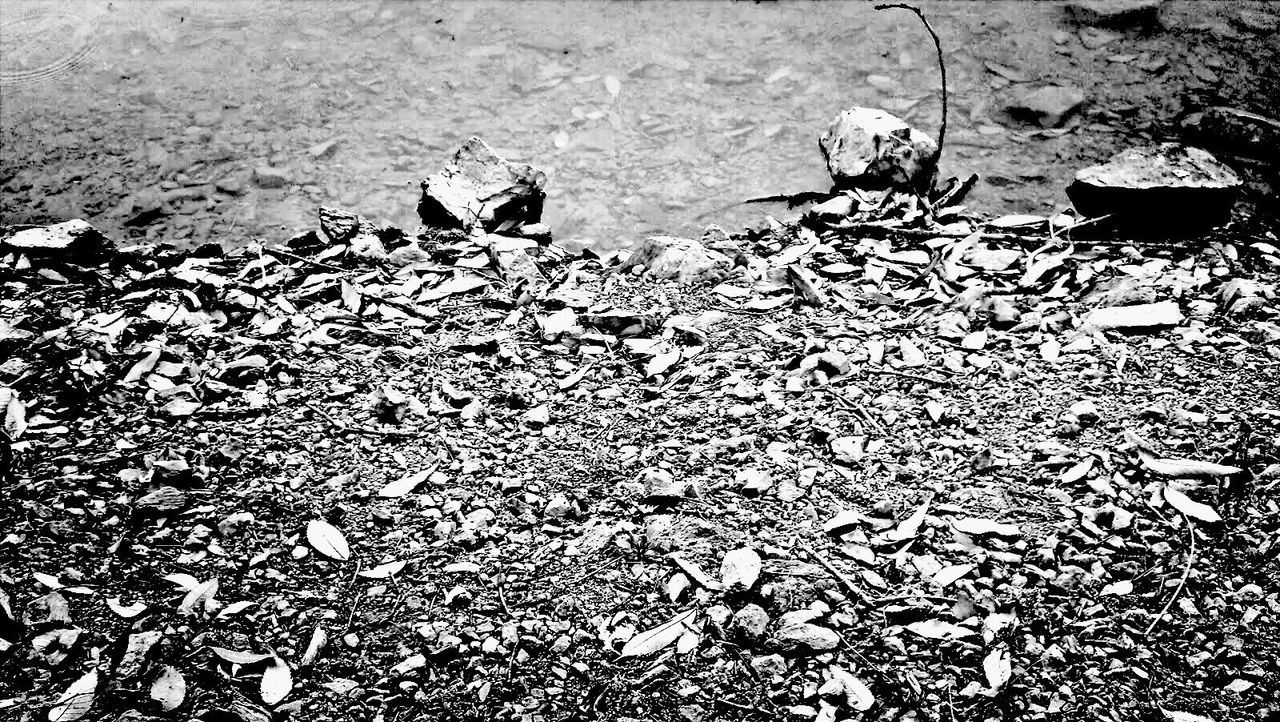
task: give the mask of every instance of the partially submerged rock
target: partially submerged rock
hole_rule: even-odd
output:
[[[927,182],[933,172],[937,146],[933,140],[895,116],[876,108],[853,107],[837,116],[818,141],[832,179],[838,187],[866,186],[877,187],[900,185],[915,187]]]
[[[1084,168],[1077,173],[1067,192],[1077,210],[1088,217],[1110,215],[1119,223],[1157,228],[1191,230],[1219,224],[1227,220],[1242,182],[1233,171],[1204,150],[1172,143],[1165,143],[1157,146],[1135,148],[1118,153],[1105,163]]]
[[[1086,97],[1083,91],[1077,87],[1052,85],[1039,88],[1021,95],[1007,107],[1010,116],[1017,120],[1035,124],[1045,128],[1050,128],[1059,126],[1082,106]]]
[[[1074,0],[1063,6],[1067,14],[1074,22],[1084,25],[1117,28],[1131,28],[1152,27],[1158,24],[1162,0]]]
[[[724,254],[710,250],[695,240],[668,236],[653,236],[646,239],[636,251],[616,269],[621,272],[629,271],[634,268],[642,268],[655,278],[674,279],[681,284],[692,284],[722,279],[732,268],[732,260]]]
[[[468,232],[477,227],[490,232],[504,225],[511,227],[540,222],[544,199],[545,174],[529,165],[510,162],[500,156],[480,138],[472,137],[458,149],[450,163],[439,173],[432,175],[422,182],[423,193],[417,210],[426,225],[463,229]]]
[[[102,250],[110,246],[110,242],[98,231],[81,218],[40,228],[33,228],[20,231],[0,242],[0,251],[15,251],[31,256],[55,256],[64,257]]]
[[[1280,159],[1280,120],[1230,107],[1211,107],[1186,119],[1182,125],[1190,138],[1206,146],[1219,147],[1250,156],[1261,158]]]

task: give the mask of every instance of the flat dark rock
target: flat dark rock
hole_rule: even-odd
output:
[[[1079,170],[1066,192],[1077,210],[1089,217],[1109,215],[1119,224],[1156,228],[1193,230],[1220,224],[1228,219],[1241,184],[1240,177],[1205,150],[1173,143],[1165,143],[1157,146],[1134,148],[1115,155],[1105,163]]]

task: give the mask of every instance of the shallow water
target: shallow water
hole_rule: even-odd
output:
[[[863,3],[620,2],[135,2],[7,2],[0,22],[4,223],[84,217],[111,231],[194,241],[276,237],[312,222],[317,204],[337,205],[410,228],[416,223],[417,181],[439,167],[464,138],[478,134],[510,157],[532,163],[549,173],[547,219],[560,241],[624,246],[654,231],[696,233],[710,221],[734,227],[779,209],[739,205],[749,197],[826,188],[828,181],[815,138],[836,113],[853,104],[880,106],[935,135],[939,116],[939,82],[933,48],[917,19],[902,11],[879,12]],[[1065,26],[1057,3],[924,3],[947,49],[953,108],[943,174],[983,174],[974,202],[995,209],[1050,212],[1066,203],[1060,188],[1075,168],[1117,146],[1125,116],[1078,118],[1067,132],[1041,133],[1003,118],[1001,97],[1021,85],[1069,81],[1084,85],[1095,103],[1136,84],[1141,113],[1172,114],[1158,82],[1186,85],[1177,67],[1146,71],[1151,62],[1107,60],[1117,54],[1173,59],[1175,67],[1197,50],[1183,37],[1120,36],[1101,50],[1053,36]],[[264,164],[285,169],[285,188],[258,188],[251,171]],[[1203,11],[1176,3],[1165,15],[1193,30]],[[1228,20],[1215,20],[1217,30],[1247,42]]]

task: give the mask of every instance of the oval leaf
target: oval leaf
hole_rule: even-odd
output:
[[[359,576],[372,579],[381,579],[390,577],[398,573],[404,569],[406,562],[402,560],[385,563],[365,571],[359,572]]]
[[[72,722],[81,718],[89,711],[95,699],[96,689],[98,682],[98,672],[94,670],[87,673],[75,681],[66,689],[48,713],[48,722]]]
[[[150,692],[150,697],[160,703],[162,709],[167,712],[180,707],[185,698],[186,689],[185,678],[174,666],[165,665],[160,674],[151,685]]]
[[[1208,523],[1216,523],[1222,521],[1220,515],[1212,508],[1207,505],[1194,501],[1181,492],[1171,487],[1165,487],[1164,492],[1165,500],[1175,509],[1187,516]]]
[[[1169,459],[1157,457],[1143,449],[1139,449],[1139,456],[1143,466],[1149,471],[1176,479],[1182,479],[1226,476],[1239,473],[1241,469],[1237,467],[1193,460],[1181,459]]]
[[[1010,656],[1004,648],[999,648],[994,650],[984,658],[983,664],[984,670],[989,687],[993,690],[998,690],[1010,678],[1012,671]]]
[[[661,650],[675,642],[691,628],[691,624],[696,614],[696,610],[692,609],[676,615],[659,625],[647,631],[638,634],[626,643],[621,652],[621,657],[645,656]]]
[[[344,536],[337,528],[322,520],[313,520],[307,523],[307,539],[312,548],[323,555],[336,560],[345,561],[350,558],[350,549]]]
[[[265,669],[261,679],[260,690],[262,701],[268,705],[274,705],[280,702],[292,691],[292,679],[290,667],[280,657],[275,657],[272,665]]]
[[[216,655],[225,661],[233,664],[246,665],[250,665],[259,663],[268,659],[272,659],[274,655],[268,654],[262,654],[238,651],[214,646],[208,647]]]

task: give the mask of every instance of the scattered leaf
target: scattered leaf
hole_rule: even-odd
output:
[[[95,700],[99,676],[97,670],[92,670],[74,681],[59,697],[48,713],[48,722],[72,722],[84,716],[92,706]]]
[[[1207,505],[1192,500],[1180,491],[1167,485],[1164,489],[1164,498],[1173,508],[1191,518],[1208,523],[1216,523],[1222,521],[1221,516],[1212,508]]]
[[[341,561],[347,561],[350,557],[350,550],[346,538],[337,528],[325,521],[316,519],[308,522],[306,533],[307,539],[312,548],[327,557]]]
[[[160,703],[162,710],[168,712],[172,711],[181,706],[185,698],[186,690],[185,678],[174,666],[165,665],[150,687],[150,698]]]
[[[626,643],[621,652],[621,657],[631,657],[646,656],[657,652],[674,643],[688,631],[692,629],[692,623],[696,616],[697,610],[691,609],[674,616],[661,624],[646,631],[638,634]]]

